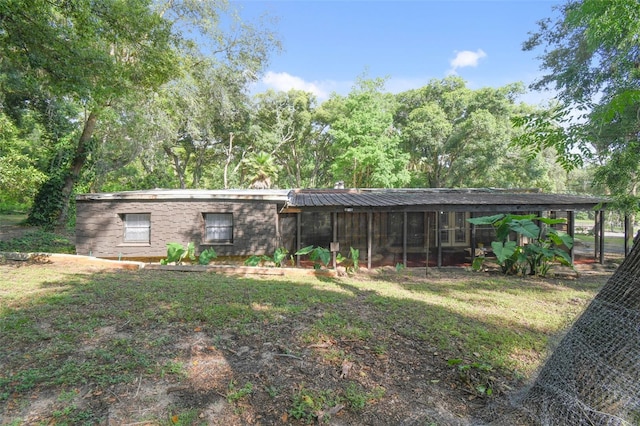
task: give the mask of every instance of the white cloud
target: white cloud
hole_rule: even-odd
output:
[[[450,74],[455,74],[458,68],[471,67],[476,67],[481,59],[488,55],[481,49],[476,50],[475,52],[466,50],[456,52],[455,58],[450,61]]]
[[[293,76],[285,72],[275,73],[277,72],[268,71],[262,79],[261,83],[268,88],[274,89],[278,91],[288,91],[292,89],[306,91],[314,94],[319,99],[325,99],[329,97],[329,92],[321,86],[329,86],[333,84],[329,82],[322,83],[316,82],[308,82],[301,78],[296,76]]]

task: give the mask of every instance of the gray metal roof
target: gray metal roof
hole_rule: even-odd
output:
[[[477,211],[488,212],[492,211],[587,210],[609,200],[602,198],[564,194],[549,194],[534,190],[478,189],[454,189],[420,188],[418,189],[304,189],[260,190],[238,189],[222,190],[160,189],[106,193],[92,193],[76,195],[78,201],[104,201],[179,200],[200,200],[271,201],[284,204],[283,212],[304,211],[420,211]]]
[[[310,190],[291,190],[285,209],[316,210],[341,210],[346,209],[361,210],[417,210],[421,209],[449,211],[461,210],[470,211],[488,211],[505,209],[520,210],[577,210],[590,209],[608,200],[601,198],[564,194],[550,194],[532,190],[476,189],[348,189]]]

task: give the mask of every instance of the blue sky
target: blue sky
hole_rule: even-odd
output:
[[[556,14],[552,7],[563,2],[555,0],[415,0],[411,1],[337,0],[328,1],[288,0],[236,0],[231,3],[238,8],[243,19],[251,21],[264,12],[278,19],[274,27],[283,45],[283,52],[273,56],[265,74],[253,91],[259,92],[271,88],[278,90],[301,89],[315,93],[321,102],[333,92],[346,95],[358,77],[364,75],[368,78],[387,77],[386,89],[394,93],[423,86],[433,79],[441,79],[453,73],[462,77],[471,88],[496,87],[518,81],[528,84],[541,74],[539,52],[524,52],[521,47],[529,32],[537,29],[536,21]],[[536,104],[552,97],[550,93],[529,93],[521,100]]]

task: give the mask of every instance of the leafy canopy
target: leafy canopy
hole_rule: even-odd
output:
[[[541,68],[547,73],[532,85],[534,90],[552,89],[557,92],[558,103],[551,111],[521,117],[514,122],[526,131],[517,143],[539,149],[550,147],[555,149],[560,163],[568,170],[582,166],[585,160],[598,165],[595,182],[604,191],[611,192],[622,200],[636,196],[636,189],[640,179],[640,151],[636,148],[640,129],[640,70],[637,41],[640,36],[640,3],[635,0],[615,0],[611,1],[591,0],[571,0],[557,8],[558,16],[555,20],[548,18],[538,23],[538,28],[523,45],[524,50],[543,49]],[[637,211],[638,205],[625,201],[619,204]]]

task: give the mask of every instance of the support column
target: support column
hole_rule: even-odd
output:
[[[475,224],[470,224],[471,244],[470,251],[470,255],[472,266],[476,256],[477,239],[476,241],[476,228]],[[471,213],[470,216],[472,218],[474,217],[474,213]]]
[[[407,212],[403,212],[403,227],[402,248],[402,254],[403,264],[406,269],[407,263],[407,228],[408,230],[407,221]]]
[[[372,212],[367,212],[367,260],[368,270],[371,270],[372,266],[372,228],[373,230],[372,221]]]
[[[301,213],[299,212],[297,213],[296,214],[296,252],[300,250],[302,248],[301,245]],[[300,268],[300,255],[296,255],[296,266]]]
[[[437,265],[438,267],[442,267],[442,255],[441,232],[441,224],[442,220],[441,220],[443,212],[438,212],[436,215],[436,233],[437,255]]]
[[[573,211],[568,211],[567,214],[567,231],[568,235],[572,238],[573,241],[575,234],[575,212]],[[569,255],[572,263],[574,262],[575,258],[574,244],[569,250]]]
[[[604,233],[605,225],[604,226],[605,218],[605,214],[604,210],[602,210],[598,213],[600,213],[599,228],[600,226],[599,235],[600,233],[599,250],[599,262],[600,264],[604,264],[604,249],[605,231]]]
[[[332,241],[334,242],[338,242],[337,237],[337,212],[333,212],[332,215]],[[333,269],[336,270],[337,266],[337,252],[333,251],[332,253],[332,257]]]
[[[600,211],[596,211],[595,213],[594,224],[594,259],[598,259],[599,255],[600,241],[600,234],[601,230],[600,225],[601,220]]]

